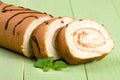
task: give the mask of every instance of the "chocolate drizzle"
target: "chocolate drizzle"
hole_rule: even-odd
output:
[[[66,26],[67,28],[69,24],[66,24]]]
[[[54,16],[50,15],[49,15],[52,19]]]
[[[47,25],[49,24],[48,21],[43,22]]]
[[[31,16],[27,16],[25,17],[16,24],[13,29],[13,35],[15,35],[15,30],[18,25],[21,24],[24,20],[32,17],[38,19],[38,17],[33,15],[29,15]]]
[[[47,14],[45,11],[43,14]]]
[[[2,7],[4,8],[0,11],[4,13],[8,11],[8,10],[5,9],[14,5],[8,5],[4,7]]]
[[[42,13],[47,15],[47,13],[46,12]],[[52,15],[48,15],[51,16],[53,19],[53,16]]]
[[[38,16],[34,14],[46,14],[47,16],[47,13],[43,13],[32,10],[31,10],[27,8],[21,7],[16,7],[15,9],[13,5],[7,5],[3,7],[1,11],[2,13],[13,12],[11,11],[15,11],[18,13],[15,13],[12,15],[6,20],[4,30],[8,30],[7,29],[9,25],[11,20],[13,20],[16,16],[16,19],[18,15],[29,14],[24,17],[19,17],[22,19],[20,21],[15,24],[15,26],[13,26],[13,35],[15,35],[15,30],[17,26],[18,28],[19,23],[20,24],[25,20],[29,18],[34,17],[36,19],[38,19]],[[48,15],[52,17],[54,16],[50,15]],[[31,15],[29,15],[30,13]],[[9,13],[9,14],[10,14],[11,13]],[[34,15],[32,15],[32,14],[33,14]]]
[[[104,24],[100,24],[103,26],[104,26]]]
[[[83,19],[79,19],[79,21],[83,21]]]
[[[58,17],[60,19],[63,17],[60,17],[62,16]]]
[[[0,5],[3,4],[2,0],[1,2],[0,0]]]
[[[12,7],[14,5],[8,5],[4,7],[2,7],[4,8],[0,11],[4,13],[8,11],[24,11],[29,10],[31,9],[21,7],[17,7],[21,9],[7,9],[8,7]]]
[[[32,36],[32,39],[35,43],[39,53],[40,55],[40,48],[36,37],[34,36]]]
[[[9,23],[11,19],[12,19],[16,16],[22,14],[30,13],[33,14],[40,14],[40,12],[20,12],[18,13],[17,13],[12,16],[6,21],[5,28],[3,29],[7,30],[8,26]]]
[[[11,11],[23,11],[23,12],[19,12],[13,15],[6,21],[5,28],[4,29],[7,30],[10,20],[12,20],[15,17],[21,14],[28,14],[29,12],[30,14],[41,14],[41,12],[34,11],[27,8],[24,8],[24,7],[19,7],[15,9],[6,9],[13,6],[13,5],[7,5],[7,6],[3,7],[3,9],[1,11],[2,13],[5,13],[9,11],[11,12]],[[18,25],[25,20],[24,19],[26,19],[26,17],[25,18],[23,18],[23,20],[20,21],[20,22],[17,23],[15,26],[13,31],[13,34],[14,34],[16,26]],[[34,16],[34,17],[37,17],[37,16]],[[30,18],[31,16],[29,16]],[[27,18],[28,18],[28,15]],[[33,17],[33,16],[32,17]]]
[[[63,19],[61,22],[62,23],[64,23]]]

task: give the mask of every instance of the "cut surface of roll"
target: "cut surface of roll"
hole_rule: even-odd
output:
[[[90,62],[91,61],[101,59],[107,55],[107,54],[111,52],[111,51],[114,46],[113,40],[110,37],[106,29],[101,25],[94,21],[90,20],[76,20],[69,24],[61,30],[58,36],[57,35],[57,40],[58,46],[57,44],[58,50],[62,56],[66,61],[67,62],[70,64],[74,64]]]
[[[58,33],[60,29],[66,25],[67,24],[73,21],[73,19],[68,17],[62,17],[58,18],[54,18],[50,20],[45,22],[38,27],[33,31],[31,39],[32,39],[31,42],[32,40],[32,45],[34,52],[34,53],[37,58],[46,57],[54,57],[55,61],[56,60],[60,58],[60,56],[56,50],[55,45],[55,40]]]
[[[33,52],[33,48],[32,50],[30,43],[31,44],[29,40],[30,40],[31,35],[34,29],[39,25],[45,21],[49,20],[50,19],[52,18],[49,16],[45,16],[43,17],[42,17],[33,21],[29,26],[26,31],[24,35],[24,39],[22,40],[24,40],[22,46],[21,45],[23,53],[25,56],[31,57],[29,56],[34,56]]]
[[[32,32],[37,26],[45,21],[46,21],[52,18],[50,14],[49,16],[48,14],[35,11],[25,8],[21,7],[13,6],[15,5],[10,5],[3,3],[1,3],[0,8],[0,36],[1,40],[0,38],[0,46],[4,47],[9,49],[23,54],[28,57],[30,57],[34,56],[34,55],[31,48],[29,40],[30,40],[30,37]]]

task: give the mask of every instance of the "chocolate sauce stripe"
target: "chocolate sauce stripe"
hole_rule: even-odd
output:
[[[33,14],[42,14],[39,12],[21,12],[17,13],[12,16],[6,21],[5,28],[3,29],[7,30],[9,22],[10,22],[10,20],[17,16],[17,15],[30,13]]]
[[[35,43],[38,49],[40,55],[40,48],[36,37],[34,36],[32,36],[32,39]]]
[[[5,9],[14,5],[8,5],[4,7],[3,7],[1,11],[2,13],[3,11],[3,13],[8,11],[9,10]]]
[[[14,6],[12,5],[6,5],[8,6],[3,7],[3,11],[4,10],[9,7]]]
[[[29,10],[31,9],[21,7],[17,7],[22,9],[5,9],[14,5],[8,5],[2,8],[4,9],[0,10],[4,13],[8,11],[22,11]]]
[[[2,10],[3,14],[4,13],[8,11],[28,11],[26,10],[31,11],[28,9],[7,9],[9,10],[5,9],[7,10]]]
[[[31,16],[27,16],[22,19],[14,26],[13,31],[13,35],[15,35],[15,31],[16,27],[24,21],[24,20],[32,17],[38,19],[38,17],[34,15],[29,15]]]
[[[1,2],[0,0],[0,5],[3,4],[2,0]]]

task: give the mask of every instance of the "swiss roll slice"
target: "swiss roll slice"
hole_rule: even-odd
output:
[[[56,60],[60,58],[60,56],[57,50],[56,51],[55,43],[56,37],[58,33],[61,29],[62,28],[67,24],[73,21],[73,19],[68,17],[61,17],[57,18],[54,18],[50,20],[46,21],[42,24],[37,27],[33,32],[31,37],[31,41],[35,56],[38,58],[41,58],[54,57],[55,61]]]
[[[64,27],[59,33],[56,40],[57,42],[57,48],[60,53],[60,54],[65,60],[67,62],[70,64],[74,64],[90,62],[90,61],[102,59],[104,57],[109,53],[110,53],[112,49],[114,46],[113,40],[112,40],[107,31],[103,26],[104,25],[99,24],[96,22],[92,20],[77,20],[75,21],[74,21]]]

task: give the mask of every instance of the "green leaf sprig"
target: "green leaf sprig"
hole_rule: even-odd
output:
[[[38,62],[35,62],[34,66],[38,68],[44,69],[42,70],[45,72],[46,72],[50,70],[51,69],[58,71],[62,69],[62,68],[66,68],[67,66],[67,65],[64,61],[60,60],[58,61],[54,61],[54,58],[52,57],[48,57],[50,58],[41,58],[36,61]]]

